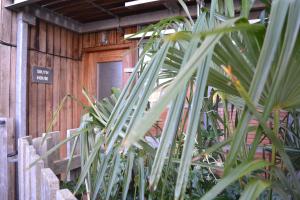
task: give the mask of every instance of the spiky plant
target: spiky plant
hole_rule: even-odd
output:
[[[285,199],[300,199],[300,184],[293,164],[278,134],[281,110],[294,110],[299,108],[300,84],[300,50],[299,28],[300,24],[300,0],[272,0],[270,13],[265,24],[249,24],[248,19],[252,0],[243,0],[241,16],[234,17],[233,0],[222,1],[212,0],[210,10],[203,9],[196,20],[192,19],[184,2],[179,0],[188,16],[165,19],[158,24],[147,27],[144,31],[154,31],[130,78],[109,115],[105,117],[96,105],[91,101],[91,120],[95,122],[92,126],[83,120],[81,130],[71,138],[80,138],[82,165],[81,173],[77,187],[84,184],[93,199],[127,198],[144,199],[147,193],[148,198],[173,199],[186,199],[196,190],[191,190],[191,172],[205,169],[215,174],[212,169],[222,170],[221,177],[197,197],[203,199],[214,199],[232,184],[237,183],[243,192],[239,194],[242,199],[256,199],[265,191],[269,192],[270,199],[275,193]],[[144,136],[167,108],[168,113],[157,149],[150,146]],[[222,123],[227,136],[224,141],[218,140],[215,145],[205,146],[201,138],[209,134],[208,127],[202,128],[203,116],[208,116],[214,133],[220,131],[218,125]],[[212,114],[206,96],[208,86],[214,88],[222,99],[225,112],[224,119]],[[254,158],[262,137],[268,137],[272,143],[272,158],[270,162]],[[230,147],[224,165],[219,166],[204,159],[200,160],[194,158],[203,156],[207,158],[218,152],[223,153],[222,148],[226,145]],[[228,128],[227,103],[234,105],[240,112],[235,127]],[[158,86],[164,88],[163,96],[149,109],[148,100],[157,87],[158,79],[169,79]],[[246,137],[254,129],[256,138],[249,148],[246,144]],[[166,28],[173,28],[176,33],[166,36],[160,34]],[[281,157],[283,168],[275,164],[275,160],[276,153]],[[250,119],[258,122],[256,126],[250,127]],[[198,189],[204,188],[210,182],[206,180]],[[144,62],[145,55],[151,56],[150,62]],[[271,120],[274,127],[267,126]],[[268,174],[267,178],[263,177],[263,172]],[[185,108],[187,98],[189,106]],[[118,173],[123,175],[120,180]]]

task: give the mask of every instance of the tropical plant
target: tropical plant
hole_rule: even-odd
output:
[[[273,1],[271,11],[266,30],[263,26],[250,25],[240,20],[229,19],[212,29],[215,23],[213,5],[208,23],[205,14],[200,16],[193,26],[194,32],[179,32],[167,38],[152,60],[158,68],[163,60],[168,60],[168,50],[174,48],[173,42],[178,43],[180,53],[176,53],[177,58],[181,55],[181,59],[169,59],[177,62],[178,72],[172,82],[167,86],[164,94],[157,104],[146,113],[144,107],[139,107],[138,111],[143,112],[140,117],[133,121],[133,128],[129,129],[123,144],[128,148],[142,137],[147,130],[167,105],[171,103],[168,119],[164,127],[163,138],[157,153],[157,164],[155,160],[150,178],[150,186],[155,187],[159,178],[176,126],[176,112],[179,112],[182,101],[180,97],[184,97],[186,92],[185,88],[188,81],[195,78],[195,90],[189,119],[188,132],[179,168],[179,172],[176,185],[175,199],[179,198],[184,196],[188,170],[193,156],[194,139],[196,134],[203,101],[206,83],[228,94],[241,97],[245,105],[230,145],[230,150],[225,163],[224,176],[215,187],[206,194],[202,199],[213,198],[232,182],[255,170],[261,169],[273,163],[253,160],[259,142],[262,135],[269,137],[272,142],[272,151],[279,153],[285,165],[292,177],[296,177],[294,168],[280,141],[277,136],[278,128],[278,116],[281,109],[297,108],[299,103],[297,100],[299,83],[295,76],[298,72],[299,34],[299,1]],[[252,118],[256,119],[259,123],[256,129],[256,138],[249,151],[245,147],[245,138],[248,132],[248,123]],[[269,182],[262,181],[258,176],[245,191],[245,195],[258,185],[262,190],[273,185]],[[300,195],[295,188],[299,188],[299,182],[294,178],[287,194],[296,197]],[[274,128],[270,129],[266,124],[272,111],[274,112]],[[243,16],[248,16],[249,9],[244,5]],[[202,28],[206,25],[207,29],[197,30],[197,25]],[[272,166],[273,171],[278,171],[276,166]],[[264,111],[262,113],[258,111],[257,106]],[[227,72],[227,77],[222,71]],[[276,180],[276,175],[272,176]],[[283,195],[283,191],[278,191]]]
[[[144,196],[154,199],[171,199],[175,188],[171,185],[176,179],[176,161],[169,162],[167,170],[163,170],[163,180],[159,182],[161,189],[154,192],[149,190],[147,181],[141,178],[150,176],[150,171],[155,153],[154,147],[150,146],[152,138],[148,137],[148,151],[141,150],[139,151],[133,150],[126,155],[120,156],[118,145],[108,157],[103,152],[103,146],[98,150],[94,150],[98,137],[104,137],[101,131],[105,128],[107,121],[116,102],[120,95],[119,90],[113,88],[111,96],[100,101],[94,101],[84,89],[83,92],[91,106],[85,106],[86,113],[82,117],[81,125],[77,133],[72,137],[67,139],[48,152],[48,154],[60,147],[62,143],[71,139],[75,139],[71,155],[72,158],[76,145],[80,145],[82,173],[76,181],[76,186],[73,181],[64,183],[63,187],[67,188],[81,196],[85,193],[90,197],[94,199],[136,199],[137,197],[140,199]],[[188,186],[189,194],[184,195],[188,199],[193,199],[202,196],[211,186],[215,184],[216,178],[212,169],[208,168],[201,169],[196,167],[190,174],[191,180]],[[201,135],[202,141],[205,147],[211,146],[216,138],[213,131],[208,127],[206,131],[203,127],[203,132],[210,133]],[[174,154],[181,155],[183,137],[178,137],[176,144],[173,149]],[[208,163],[223,162],[217,157],[221,154],[217,154],[218,156],[210,156],[203,159],[197,159]],[[212,97],[206,100],[208,105],[212,104]],[[199,153],[203,150],[202,144],[199,144]],[[97,151],[97,155],[91,160],[90,156],[94,155]],[[183,120],[181,126],[184,126],[185,122]],[[116,156],[119,155],[116,163]],[[69,167],[72,160],[69,160]]]
[[[77,189],[84,183],[92,199],[122,198],[143,199],[147,193],[149,199],[184,199],[193,198],[210,199],[221,198],[232,185],[239,184],[238,197],[242,199],[255,199],[266,194],[270,197],[278,195],[283,199],[300,199],[300,185],[295,168],[279,134],[281,110],[291,111],[299,108],[300,84],[299,74],[300,40],[299,34],[300,20],[300,0],[272,0],[270,14],[264,24],[249,24],[248,19],[252,1],[243,0],[241,16],[234,18],[233,0],[222,1],[212,0],[210,11],[203,8],[195,22],[191,17],[183,1],[179,0],[187,14],[187,18],[183,17],[175,17],[166,19],[145,29],[144,32],[153,30],[154,34],[149,40],[127,84],[122,91],[111,112],[106,115],[89,99],[92,114],[82,120],[80,132],[71,137],[80,139],[82,167]],[[168,112],[157,149],[150,145],[145,136],[166,108]],[[270,162],[254,158],[262,136],[271,139],[272,158]],[[224,111],[224,117],[218,116],[212,106],[218,106],[207,99],[207,86],[214,88],[220,98]],[[234,105],[238,112],[236,127],[229,126],[228,116],[228,104]],[[148,99],[158,87],[163,87],[163,94],[153,106],[149,108]],[[226,135],[224,140],[217,140],[207,147],[205,141],[212,132],[215,136]],[[202,179],[203,185],[194,178],[199,174],[211,174],[216,177],[214,181]],[[249,133],[255,131],[255,138],[250,147],[246,145],[246,138]],[[166,28],[173,28],[176,33],[166,36],[160,34]],[[229,146],[229,151],[223,164],[222,147]],[[282,168],[275,163],[276,153],[282,162]],[[209,125],[203,126],[205,116],[209,118]],[[249,126],[250,120],[257,120],[257,125]],[[217,175],[212,169],[221,170],[220,179]],[[157,86],[158,79],[168,80]],[[152,58],[147,63],[144,59],[146,55]],[[193,190],[194,184],[201,186]],[[210,162],[210,157],[217,162]],[[274,126],[269,126],[270,120]],[[221,123],[224,128],[221,133]],[[267,179],[262,175],[268,174]]]

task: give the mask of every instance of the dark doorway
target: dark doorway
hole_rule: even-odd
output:
[[[111,95],[111,88],[113,87],[120,88],[121,90],[122,84],[122,73],[123,75],[122,68],[122,61],[114,61],[112,62],[108,62],[98,63],[97,69],[98,73],[97,80],[98,78],[97,84],[98,82],[97,89],[97,93],[98,100],[100,100]]]

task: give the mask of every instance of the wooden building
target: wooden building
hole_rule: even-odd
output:
[[[122,82],[125,82],[128,75],[125,69],[133,67],[137,57],[137,41],[124,41],[124,34],[134,33],[138,30],[138,25],[151,23],[168,16],[182,14],[177,4],[159,1],[147,5],[127,7],[124,0],[103,1],[81,0],[71,1],[43,0],[1,0],[0,31],[0,116],[16,118],[17,137],[28,135],[35,137],[46,131],[55,111],[62,100],[67,95],[71,95],[82,100],[81,90],[84,86],[92,96],[97,96],[97,63],[117,61],[122,61]],[[64,130],[79,126],[81,107],[69,98],[62,109],[52,130]],[[49,84],[33,82],[32,72],[35,67],[41,67],[50,68],[53,73],[53,81]]]
[[[122,67],[123,73],[122,79],[125,83],[127,75],[124,69],[132,67],[137,59],[137,41],[124,41],[124,34],[135,33],[140,25],[152,23],[169,16],[180,15],[184,13],[175,1],[155,1],[151,3],[126,7],[124,2],[133,2],[135,1],[115,0],[108,1],[94,0],[13,0],[1,0],[1,11],[0,20],[1,24],[0,45],[1,66],[0,73],[1,84],[0,103],[0,116],[15,118],[18,137],[29,134],[35,137],[44,132],[51,121],[54,112],[63,98],[68,94],[81,99],[81,91],[84,86],[92,96],[97,96],[97,63],[116,61],[122,61]],[[78,126],[80,118],[80,105],[68,98],[52,129],[61,131]],[[33,82],[32,71],[36,66],[51,68],[53,75],[53,83],[47,84]],[[188,1],[192,15],[196,14],[196,1]],[[262,8],[257,4],[257,9]]]
[[[140,26],[155,22],[166,17],[185,14],[178,3],[172,0],[159,0],[140,5],[125,6],[125,2],[135,2],[132,0],[0,0],[0,117],[15,119],[16,134],[10,135],[8,139],[13,147],[11,153],[15,152],[16,139],[27,135],[37,137],[44,133],[52,120],[53,114],[66,95],[70,95],[83,101],[82,88],[86,88],[90,95],[97,97],[101,88],[99,70],[99,63],[119,62],[121,72],[119,84],[125,83],[133,66],[138,58],[138,43],[134,40],[124,40],[124,35],[137,32]],[[75,101],[68,98],[62,108],[53,126],[50,130],[65,133],[67,129],[75,128],[79,125],[81,113],[81,106]],[[37,67],[46,69],[52,79],[48,84],[35,79]],[[195,17],[197,9],[195,0],[187,1],[191,12]],[[263,5],[257,4],[254,9],[261,9]],[[110,77],[103,77],[110,80]]]
[[[92,96],[97,96],[97,63],[117,61],[122,61],[122,82],[125,82],[128,75],[125,68],[132,68],[137,58],[137,41],[124,41],[124,34],[135,33],[140,25],[152,23],[169,16],[180,15],[184,13],[176,1],[169,0],[165,1],[155,1],[145,4],[126,7],[125,2],[135,2],[124,0],[114,0],[108,1],[94,0],[1,0],[0,31],[0,116],[16,118],[17,137],[27,135],[37,136],[45,131],[51,120],[54,112],[63,98],[68,94],[82,100],[81,90],[84,86]],[[68,99],[52,129],[61,131],[78,126],[80,118],[80,106],[72,100]],[[51,68],[53,75],[53,81],[49,84],[37,83],[32,80],[32,69],[37,66]],[[192,14],[196,16],[196,1],[188,1]],[[256,5],[257,9],[261,9],[261,5]]]

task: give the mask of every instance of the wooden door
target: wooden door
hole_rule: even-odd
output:
[[[128,46],[127,48],[123,48],[119,49],[116,47],[115,49],[103,50],[96,49],[95,51],[86,52],[83,57],[82,70],[83,68],[82,87],[83,87],[87,90],[90,95],[91,96],[95,98],[97,97],[97,67],[99,63],[112,62],[117,61],[121,61],[122,63],[122,86],[124,86],[128,79],[130,75],[130,74],[125,72],[126,70],[124,69],[134,67],[135,61],[136,63],[137,53],[136,48],[131,47],[133,46]],[[84,102],[86,102],[85,99]]]

